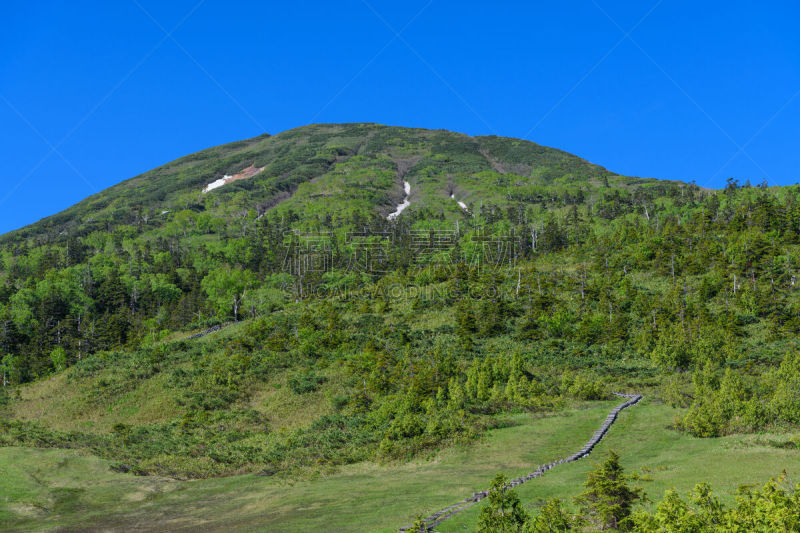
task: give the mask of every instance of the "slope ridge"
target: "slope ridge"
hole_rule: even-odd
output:
[[[474,137],[448,131],[395,127],[372,124],[319,124],[296,128],[274,135],[268,134],[207,149],[180,158],[93,195],[72,207],[24,228],[0,236],[0,243],[11,243],[30,238],[50,242],[64,241],[70,235],[86,235],[94,231],[108,231],[120,225],[157,227],[170,219],[164,215],[185,209],[197,212],[230,212],[230,204],[256,209],[259,215],[293,195],[299,187],[314,181],[331,182],[349,170],[336,168],[353,157],[359,158],[361,171],[374,171],[377,180],[389,160],[395,162],[396,172],[419,182],[416,204],[418,209],[431,208],[454,215],[442,200],[449,182],[468,187],[475,176],[487,171],[503,174],[516,174],[517,185],[541,185],[558,181],[595,185],[602,176],[622,184],[628,180],[570,154],[517,139],[492,136]],[[401,194],[387,184],[380,184],[366,200],[363,209],[385,216]],[[206,199],[199,193],[210,184],[253,168],[262,169],[255,175],[218,189]],[[301,204],[321,204],[324,198],[334,201],[347,199],[318,185],[313,197],[302,195],[302,202],[296,202],[292,209],[302,209]],[[484,201],[491,202],[502,198],[500,191],[481,190]],[[233,199],[243,192],[247,197]]]

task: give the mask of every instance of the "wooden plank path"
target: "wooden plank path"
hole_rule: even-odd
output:
[[[615,421],[620,411],[637,403],[643,398],[640,394],[615,393],[614,395],[628,399],[612,409],[600,428],[595,432],[587,443],[577,452],[565,458],[539,466],[536,470],[524,476],[511,480],[504,488],[510,488],[515,487],[533,479],[540,477],[557,465],[576,461],[589,455],[595,446],[599,443]],[[435,527],[454,514],[470,507],[488,496],[488,489],[477,493],[457,503],[439,511],[423,519],[424,526],[417,531],[413,531],[411,525],[400,528],[399,532],[408,533],[432,533]]]

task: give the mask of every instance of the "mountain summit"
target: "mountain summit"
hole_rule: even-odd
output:
[[[407,200],[409,213],[422,212],[437,218],[453,219],[488,205],[505,206],[522,203],[547,204],[545,187],[585,194],[598,187],[613,185],[629,187],[639,184],[656,185],[657,181],[623,177],[568,153],[520,139],[492,136],[470,136],[449,131],[385,126],[377,124],[317,124],[214,147],[181,158],[123,182],[90,197],[69,209],[1,238],[0,243],[33,235],[50,242],[128,224],[140,229],[159,226],[179,211],[188,210],[194,213],[221,214],[224,218],[254,212],[257,218],[274,209],[295,214],[305,224],[345,224],[374,216],[387,217]]]

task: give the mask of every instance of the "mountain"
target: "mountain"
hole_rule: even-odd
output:
[[[458,217],[459,207],[449,196],[454,195],[468,205],[536,203],[546,188],[557,185],[571,191],[594,189],[606,183],[619,187],[656,186],[664,182],[623,177],[565,152],[517,139],[492,136],[472,137],[454,132],[383,126],[376,124],[322,124],[298,128],[272,136],[267,134],[197,152],[128,180],[92,196],[65,211],[27,227],[0,237],[0,242],[9,244],[33,237],[42,242],[56,242],[70,235],[83,236],[95,231],[107,231],[124,224],[141,231],[156,228],[171,218],[167,214],[186,209],[196,213],[217,213],[228,218],[251,208],[259,216],[278,207],[284,212],[293,211],[308,225],[330,218],[388,215],[403,198],[403,179],[412,184],[413,199],[411,210],[424,210],[436,216]],[[205,188],[227,176],[234,177],[249,169],[252,176],[232,181],[205,194]]]
[[[299,253],[316,245],[329,252],[343,246],[349,251],[320,258],[331,277],[365,255],[367,245],[386,257],[381,272],[409,264],[410,256],[394,244],[404,241],[407,252],[422,231],[494,232],[518,230],[516,245],[523,254],[539,245],[558,247],[567,236],[554,220],[587,207],[588,214],[609,220],[623,213],[656,210],[655,199],[698,191],[697,187],[674,182],[620,176],[570,154],[517,139],[492,136],[472,137],[457,133],[366,124],[320,125],[308,126],[212,148],[182,158],[98,193],[61,213],[0,237],[2,252],[0,307],[5,324],[0,341],[8,353],[21,355],[14,368],[23,382],[45,374],[53,367],[50,351],[62,347],[71,363],[85,354],[117,346],[135,346],[155,319],[159,329],[182,329],[225,318],[229,301],[217,302],[216,313],[202,280],[222,265],[257,276],[295,274],[294,293],[302,293],[304,283],[319,286],[320,269],[299,268]],[[239,319],[239,302],[232,297],[233,319]],[[230,282],[220,273],[218,283]]]
[[[495,449],[491,464],[523,466],[525,439],[547,440],[543,416],[553,417],[554,440],[542,450],[568,451],[598,426],[589,414],[606,414],[612,391],[644,393],[636,439],[619,438],[619,450],[666,467],[652,474],[660,486],[688,487],[700,481],[673,444],[698,450],[697,465],[713,459],[726,466],[713,473],[723,485],[769,478],[800,457],[795,437],[800,419],[800,359],[797,355],[800,309],[796,280],[800,263],[800,187],[754,187],[731,180],[723,191],[707,190],[688,183],[621,176],[566,152],[518,139],[366,124],[320,124],[207,149],[118,184],[54,216],[0,237],[0,470],[12,467],[31,489],[0,505],[1,529],[33,529],[85,523],[77,509],[91,509],[95,527],[127,528],[147,512],[148,498],[124,491],[168,480],[233,476],[228,491],[246,491],[262,477],[283,480],[263,482],[279,510],[288,504],[278,483],[330,476],[330,483],[350,487],[345,507],[363,502],[353,472],[374,472],[376,487],[394,487],[403,509],[391,508],[392,529],[411,522],[420,502],[403,496],[421,491],[443,505],[464,498],[402,476],[404,469],[432,470],[459,480],[485,462],[478,442],[514,442],[514,449]],[[134,509],[122,522],[110,516],[108,498],[78,479],[95,479],[98,469]],[[48,453],[81,470],[65,482],[54,467],[52,484],[41,483],[34,464]],[[349,531],[348,513],[325,494],[318,503]],[[303,515],[269,515],[289,531],[308,529]],[[757,443],[766,455],[748,464],[755,431],[776,435]],[[365,529],[385,528],[383,513],[366,510]],[[488,484],[470,483],[453,489],[483,490]],[[223,490],[206,478],[205,490]],[[620,423],[611,432],[631,429]]]

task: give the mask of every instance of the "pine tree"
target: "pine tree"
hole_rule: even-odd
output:
[[[480,370],[477,381],[477,399],[480,401],[484,401],[488,400],[491,396],[492,378],[490,373],[485,368]]]
[[[507,533],[522,532],[525,524],[529,518],[516,493],[506,487],[508,480],[503,474],[498,474],[493,481],[488,494],[489,503],[482,510],[479,517],[479,524],[478,533]]]
[[[454,409],[459,409],[464,406],[465,400],[464,392],[462,387],[456,378],[451,378],[449,382],[448,388],[449,402],[449,406]]]
[[[568,511],[564,509],[559,499],[554,499],[546,502],[537,515],[526,524],[525,533],[558,533],[577,529],[581,524],[579,519],[571,515]]]
[[[504,391],[504,396],[506,400],[510,402],[514,402],[517,400],[518,392],[518,388],[516,376],[512,374],[509,378],[506,384]]]
[[[576,503],[580,505],[582,514],[588,522],[600,530],[616,529],[623,530],[631,529],[628,519],[631,513],[631,506],[641,498],[641,489],[628,487],[627,478],[619,461],[619,455],[611,450],[607,459],[596,467],[594,471],[588,473],[587,480],[583,485],[588,489],[576,499]]]

